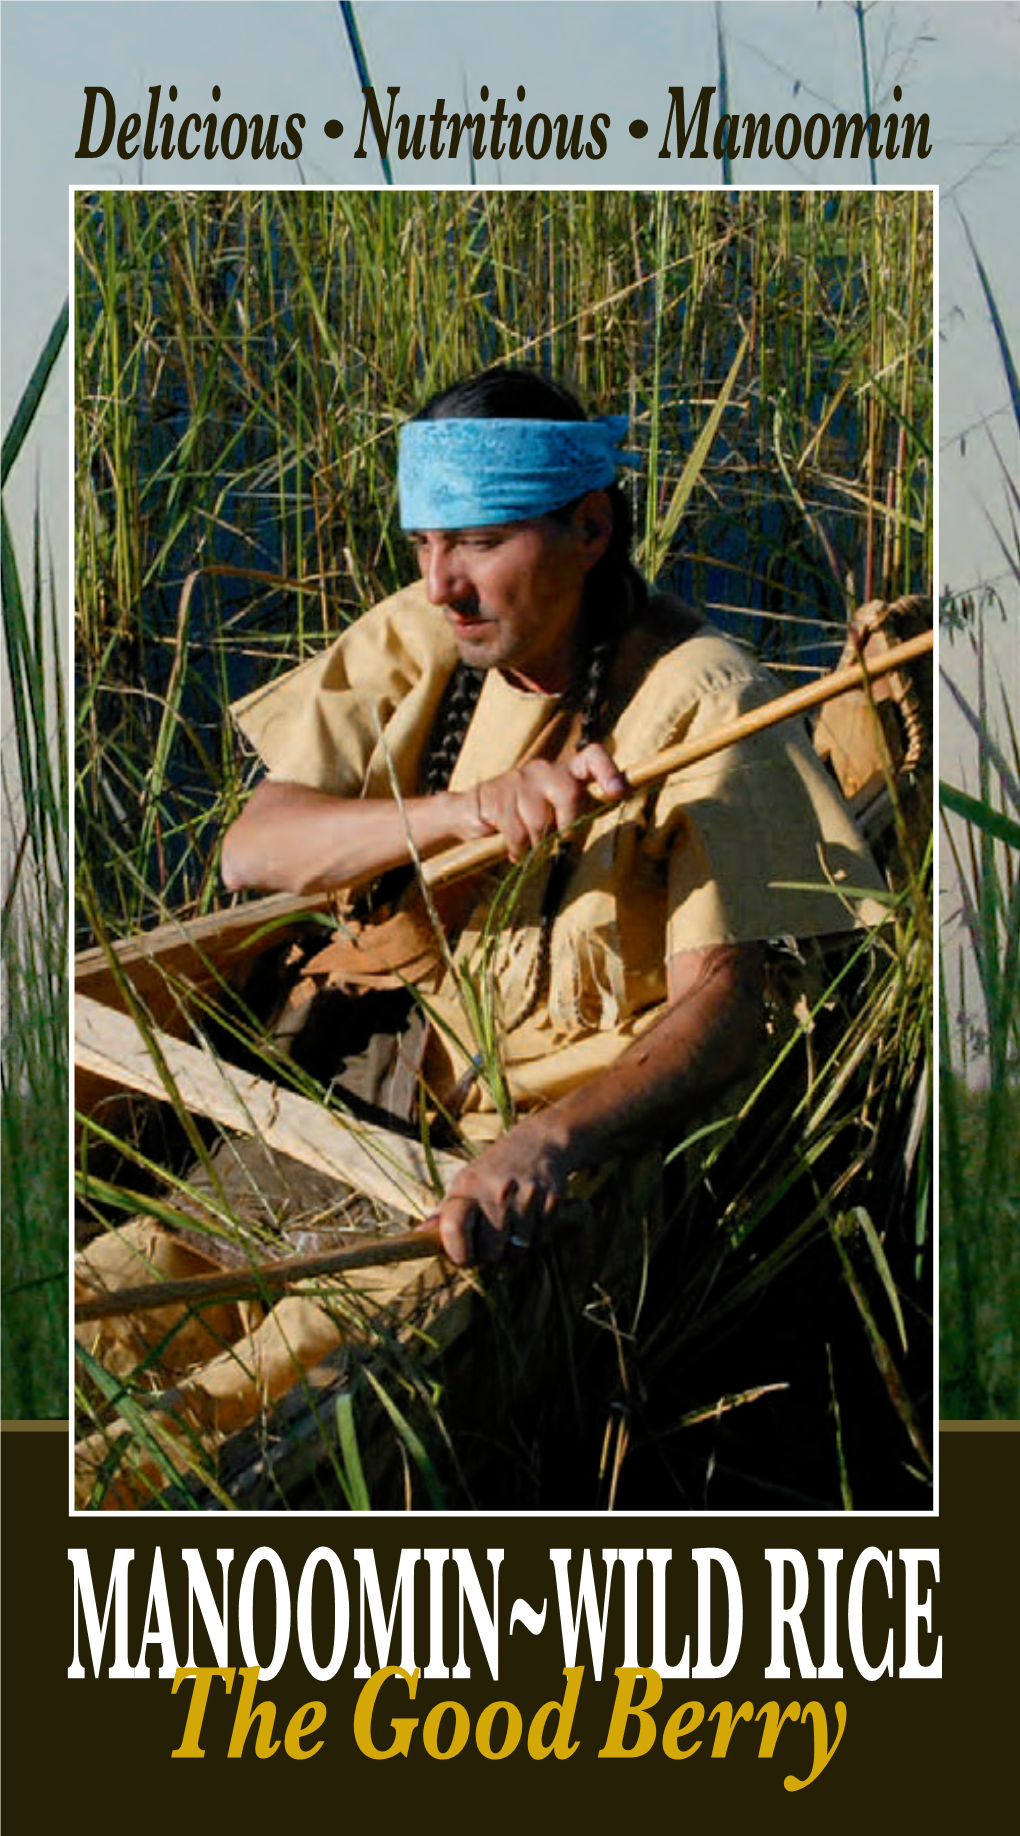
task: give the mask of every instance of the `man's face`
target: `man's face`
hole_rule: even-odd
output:
[[[611,512],[603,493],[591,493],[566,524],[547,518],[477,529],[413,532],[412,539],[431,602],[444,611],[464,662],[476,669],[498,667],[526,687],[550,693],[562,692],[570,683],[574,661],[575,637],[586,574],[605,548],[611,532]]]

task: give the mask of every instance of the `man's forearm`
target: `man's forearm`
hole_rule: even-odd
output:
[[[670,1006],[655,1025],[629,1047],[612,1070],[596,1077],[546,1109],[530,1113],[457,1175],[437,1214],[446,1251],[455,1263],[498,1260],[509,1243],[527,1242],[536,1228],[551,1220],[574,1172],[603,1163],[669,1134],[674,1137],[724,1089],[753,1068],[763,1035],[763,951],[755,944],[684,953],[669,962]]]
[[[605,1161],[677,1128],[703,1111],[719,1093],[753,1069],[763,1036],[762,953],[758,946],[722,946],[693,954],[686,963],[676,958],[671,966],[676,985],[669,1007],[651,1028],[632,1043],[610,1073],[591,1079],[535,1119],[558,1145],[570,1172]]]
[[[224,836],[221,870],[227,888],[307,893],[369,880],[411,859],[410,842],[423,855],[486,829],[472,820],[473,798],[450,792],[407,800],[401,804],[387,800],[342,799],[302,785],[265,780],[256,790],[244,811]]]

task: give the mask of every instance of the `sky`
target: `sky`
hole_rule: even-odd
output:
[[[0,15],[0,200],[2,204],[2,418],[5,426],[68,289],[68,185],[183,183],[377,185],[383,179],[376,159],[355,157],[364,105],[339,13],[332,0],[84,0],[74,4],[5,0]],[[1019,349],[1020,241],[1014,229],[1020,140],[1020,4],[874,4],[866,14],[873,108],[929,113],[934,151],[928,161],[880,161],[878,181],[939,184],[939,339],[941,502],[938,585],[963,592],[1003,582],[1004,563],[990,524],[1007,528],[1006,491],[990,432],[1016,475],[1017,435],[989,321],[962,228],[965,217],[995,290],[1014,349]],[[431,112],[440,96],[451,110],[478,106],[481,85],[523,112],[609,114],[607,157],[579,168],[581,182],[627,186],[718,182],[712,163],[659,159],[672,84],[683,84],[690,98],[716,79],[716,13],[706,1],[492,0],[487,4],[370,0],[356,11],[376,90],[399,84],[398,110]],[[740,3],[723,4],[731,110],[856,110],[861,96],[856,16],[844,0]],[[109,89],[119,118],[146,110],[150,86],[160,84],[160,110],[300,114],[306,119],[300,162],[154,161],[76,158],[87,84]],[[37,489],[68,612],[68,405],[66,356],[31,445],[5,494],[16,540],[23,553]],[[867,183],[867,164],[800,159],[738,164],[738,183]],[[478,182],[547,185],[563,179],[559,163],[480,160]],[[1014,600],[1010,623],[990,625],[991,653],[1014,702],[1020,674],[1020,620]],[[965,725],[943,708],[942,771],[959,782],[969,773],[970,746]],[[467,183],[466,160],[397,164],[396,182]],[[943,663],[970,693],[974,680],[964,646],[943,647]],[[632,139],[627,124],[638,116],[650,124],[646,138]],[[324,135],[326,120],[344,122],[339,140]]]
[[[171,82],[179,89],[177,112],[211,110],[213,83],[221,86],[220,110],[301,112],[307,121],[302,160],[270,171],[273,182],[341,185],[381,182],[376,160],[354,158],[363,108],[338,9],[330,0],[192,0],[50,4],[5,0],[0,16],[2,59],[3,425],[67,289],[67,187],[69,183],[259,183],[271,169],[250,160],[128,162],[75,159],[87,82],[108,88],[123,118],[147,107],[149,86],[160,83],[162,115]],[[875,5],[868,18],[873,105],[888,113],[894,81],[905,91],[898,108],[929,112],[935,151],[928,162],[880,162],[879,181],[936,181],[941,186],[943,488],[954,500],[954,517],[943,529],[942,582],[965,588],[986,575],[991,552],[981,506],[996,502],[995,468],[977,435],[986,422],[1008,432],[1005,390],[957,213],[964,212],[1001,300],[1020,298],[1020,248],[1012,224],[1020,146],[1016,101],[1020,83],[1020,5],[1000,4]],[[607,112],[613,123],[607,157],[581,171],[598,183],[657,184],[717,177],[711,166],[657,159],[668,111],[668,83],[715,83],[715,13],[703,0],[655,4],[576,1],[476,4],[371,0],[356,10],[376,89],[400,85],[399,109],[431,111],[440,95],[452,109],[476,103],[481,84],[524,110]],[[764,2],[723,6],[732,108],[859,107],[856,21],[843,0],[817,5]],[[739,165],[737,175],[756,182],[867,182],[866,163],[800,160]],[[479,162],[479,181],[550,184],[564,169],[526,159]],[[444,161],[395,169],[397,182],[467,182],[466,161]],[[347,125],[340,141],[327,140],[319,125],[337,117]],[[648,137],[634,141],[624,125],[637,115],[649,121]],[[51,404],[47,422],[63,422],[67,394]],[[55,515],[55,493],[47,488],[48,514]]]

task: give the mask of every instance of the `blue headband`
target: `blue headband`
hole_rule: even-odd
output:
[[[613,483],[617,464],[633,462],[617,450],[628,424],[626,416],[611,416],[589,421],[555,421],[520,419],[446,419],[410,421],[399,430],[398,480],[401,528],[413,530],[468,529],[520,521],[544,515],[591,491]]]

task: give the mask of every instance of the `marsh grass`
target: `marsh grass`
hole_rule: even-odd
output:
[[[562,376],[595,412],[628,411],[636,465],[629,482],[644,566],[794,680],[833,664],[843,644],[848,610],[871,597],[927,590],[931,576],[931,208],[923,194],[157,193],[78,198],[75,313],[77,836],[95,914],[109,937],[216,906],[218,839],[253,779],[223,713],[229,701],[309,655],[366,606],[410,578],[410,557],[394,522],[395,427],[428,393],[489,361],[522,361]],[[558,1410],[474,1442],[495,1498],[541,1505],[567,1486],[571,1502],[619,1503],[652,1463],[673,1501],[720,1424],[777,1408],[773,1369],[760,1369],[742,1325],[774,1309],[808,1263],[857,1314],[853,1332],[878,1381],[859,1405],[839,1346],[805,1377],[826,1476],[812,1474],[810,1498],[837,1506],[868,1485],[868,1429],[881,1414],[894,1423],[889,1469],[924,1468],[915,1418],[929,1400],[927,1109],[931,969],[930,858],[909,872],[888,936],[873,939],[853,981],[831,990],[795,1049],[810,1056],[840,1023],[812,1071],[807,1105],[770,1136],[773,1100],[790,1065],[778,1059],[769,1085],[706,1141],[715,1217],[707,1220],[705,1190],[648,1181],[614,1201],[640,1234],[650,1206],[670,1205],[673,1284],[647,1267],[634,1295],[565,1334]],[[347,1500],[365,1502],[366,1401],[395,1428],[411,1495],[477,1498],[457,1467],[457,1398],[439,1374],[424,1383],[391,1346],[337,1426]],[[469,1028],[499,1061],[485,949],[466,988]],[[900,1329],[905,1311],[918,1376],[905,1403]],[[493,1362],[516,1383],[509,1336],[494,1322]],[[93,1227],[119,1215],[88,1189],[82,1198]],[[91,940],[88,901],[78,901],[79,938]]]
[[[946,948],[940,980],[940,1169],[941,1411],[949,1419],[1020,1418],[1020,923],[1020,742],[1016,722],[1016,686],[997,679],[989,657],[988,629],[991,619],[1016,620],[1020,609],[1020,563],[1016,545],[1020,499],[1015,478],[998,448],[1009,524],[1008,537],[992,519],[992,532],[1007,568],[1006,597],[989,594],[983,603],[946,594],[940,613],[949,641],[943,688],[970,730],[972,778],[963,785],[941,785],[942,821],[959,901],[944,942],[966,940],[954,966]],[[992,283],[964,223],[999,353],[1016,431],[1020,437],[1020,379]],[[977,685],[973,703],[961,692],[951,659],[958,644],[969,648]]]
[[[425,394],[489,360],[531,361],[571,381],[594,410],[628,410],[638,464],[631,487],[650,571],[708,609],[782,669],[816,669],[835,658],[848,601],[908,591],[930,575],[930,218],[922,195],[669,194],[144,194],[79,200],[76,314],[77,668],[79,763],[76,833],[101,883],[107,921],[120,931],[214,903],[216,840],[247,782],[222,713],[225,702],[314,650],[365,604],[407,580],[409,555],[394,522],[395,426]],[[744,330],[751,346],[695,497],[672,529],[668,510],[687,458],[729,373]]]
[[[6,1419],[66,1417],[67,1321],[68,1066],[66,992],[68,888],[67,867],[69,799],[60,616],[39,506],[32,524],[30,569],[20,567],[5,505],[2,517],[2,578],[5,724],[2,787],[4,845],[2,899],[3,1031],[2,1138],[3,1227],[2,1412]],[[18,461],[66,338],[69,313],[66,305],[58,315],[3,440],[2,485]]]

